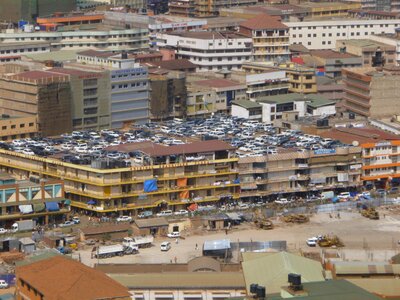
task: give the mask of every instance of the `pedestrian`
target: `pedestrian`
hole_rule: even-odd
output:
[[[171,258],[170,261],[171,265],[173,261]]]
[[[196,250],[198,250],[198,244],[196,242],[195,249]]]
[[[228,233],[228,229],[225,229],[226,236]]]
[[[175,255],[174,259],[175,265],[177,262],[177,257]]]

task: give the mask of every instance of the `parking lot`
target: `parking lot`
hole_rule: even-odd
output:
[[[279,133],[276,128],[262,123],[223,115],[218,115],[204,120],[194,120],[182,121],[177,119],[160,123],[148,123],[131,129],[127,131],[107,130],[82,132],[78,131],[52,138],[30,138],[18,140],[14,140],[10,143],[0,143],[0,148],[10,150],[28,155],[34,155],[59,159],[65,162],[101,168],[111,168],[126,167],[134,165],[145,165],[149,162],[145,154],[139,151],[133,151],[126,153],[118,150],[118,146],[127,143],[150,142],[167,146],[180,145],[194,140],[217,139],[223,140],[237,148],[238,157],[257,156],[262,156],[266,154],[276,154],[287,149],[294,149],[301,151],[336,148],[344,145],[338,141],[305,134],[295,130],[289,130]],[[200,156],[186,157],[187,161],[205,159]]]

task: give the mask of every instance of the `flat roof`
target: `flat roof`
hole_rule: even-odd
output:
[[[376,128],[367,127],[365,128],[335,128],[321,133],[320,136],[324,138],[330,138],[341,141],[343,143],[347,144],[351,144],[356,140],[359,144],[368,143],[375,143],[384,140],[398,140],[399,138],[398,136],[384,131]]]
[[[257,108],[261,108],[262,107],[259,103],[247,100],[237,100],[232,102],[232,105],[235,105],[240,106],[247,109]]]
[[[280,104],[293,102],[298,101],[303,101],[310,102],[307,104],[313,107],[318,107],[325,106],[329,104],[333,104],[334,102],[322,96],[318,95],[310,94],[291,93],[287,94],[284,94],[271,96],[261,97],[256,102],[263,103]]]
[[[335,59],[354,58],[359,58],[359,56],[348,53],[344,53],[335,51],[329,49],[325,49],[323,50],[311,50],[310,53],[311,55],[326,59]]]
[[[238,34],[234,32],[211,31],[210,31],[182,31],[178,32],[166,33],[167,35],[178,36],[187,38],[202,39],[249,39],[246,36]]]
[[[63,78],[67,78],[67,76],[61,74],[48,71],[43,71],[36,70],[32,71],[28,71],[15,74],[11,75],[10,78],[13,79],[18,80],[23,79],[30,80],[34,81],[42,79],[49,79],[58,78],[56,79]]]
[[[245,282],[242,272],[169,272],[165,273],[150,273],[128,274],[109,274],[107,275],[129,289],[241,289],[245,290]]]
[[[217,78],[215,79],[205,80],[195,81],[191,83],[193,84],[208,87],[220,88],[224,88],[241,86],[246,87],[245,85],[237,81],[225,79],[221,79]]]
[[[378,47],[391,48],[395,51],[396,47],[391,45],[368,39],[349,39],[347,40],[337,40],[337,43],[343,42],[346,45],[351,45],[363,48],[374,47]]]
[[[46,61],[50,60],[57,61],[71,61],[76,60],[76,53],[82,50],[60,50],[58,51],[54,51],[42,53],[24,53],[21,55],[36,61]]]
[[[139,219],[135,219],[135,224],[136,224],[138,228],[160,227],[169,225],[169,224],[165,217],[158,217],[160,218],[155,218]]]

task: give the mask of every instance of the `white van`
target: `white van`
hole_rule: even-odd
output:
[[[171,248],[171,243],[169,242],[165,242],[161,243],[160,247],[161,251],[169,251]]]
[[[0,289],[5,289],[9,287],[8,283],[4,280],[0,280]]]
[[[164,216],[172,216],[173,214],[172,210],[164,210],[166,211],[160,211],[162,212],[155,214],[159,217]]]

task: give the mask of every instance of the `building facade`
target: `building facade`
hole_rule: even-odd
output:
[[[289,28],[278,19],[265,14],[261,14],[240,24],[239,32],[247,36],[252,38],[253,46],[252,56],[254,61],[266,61],[283,62],[288,61],[290,52],[289,49]]]
[[[251,47],[252,39],[235,33],[221,32],[181,32],[183,33],[157,34],[157,45],[161,48],[165,47],[175,49],[176,53],[176,58],[181,59],[188,59],[193,63],[198,65],[197,71],[212,71],[224,69],[239,69],[242,63],[251,59],[252,52]]]
[[[374,34],[391,34],[395,33],[395,29],[400,26],[400,19],[391,19],[387,20],[383,19],[372,20],[366,19],[355,19],[351,20],[343,19],[341,20],[330,20],[326,21],[322,20],[318,21],[292,22],[284,22],[285,25],[289,27],[290,44],[301,44],[310,49],[334,49],[337,40],[350,39],[364,39]]]
[[[219,10],[223,8],[228,8],[234,6],[247,6],[257,4],[257,1],[253,0],[239,0],[232,2],[233,1],[219,0],[195,0],[195,16],[198,17],[209,17],[218,16],[219,14]]]
[[[89,50],[78,53],[77,58],[78,63],[100,66],[109,70],[111,98],[110,104],[111,128],[121,128],[126,123],[133,122],[139,124],[148,122],[149,118],[149,86],[148,71],[146,67],[143,67],[136,63],[134,58],[131,58],[125,53],[118,55],[111,53],[98,52]],[[85,65],[81,65],[80,68],[85,68]]]
[[[13,116],[12,117],[6,114],[3,114],[0,119],[0,126],[1,130],[0,133],[0,137],[2,141],[11,141],[15,139],[32,138],[38,135],[38,125],[36,116],[27,116],[23,117]]]

